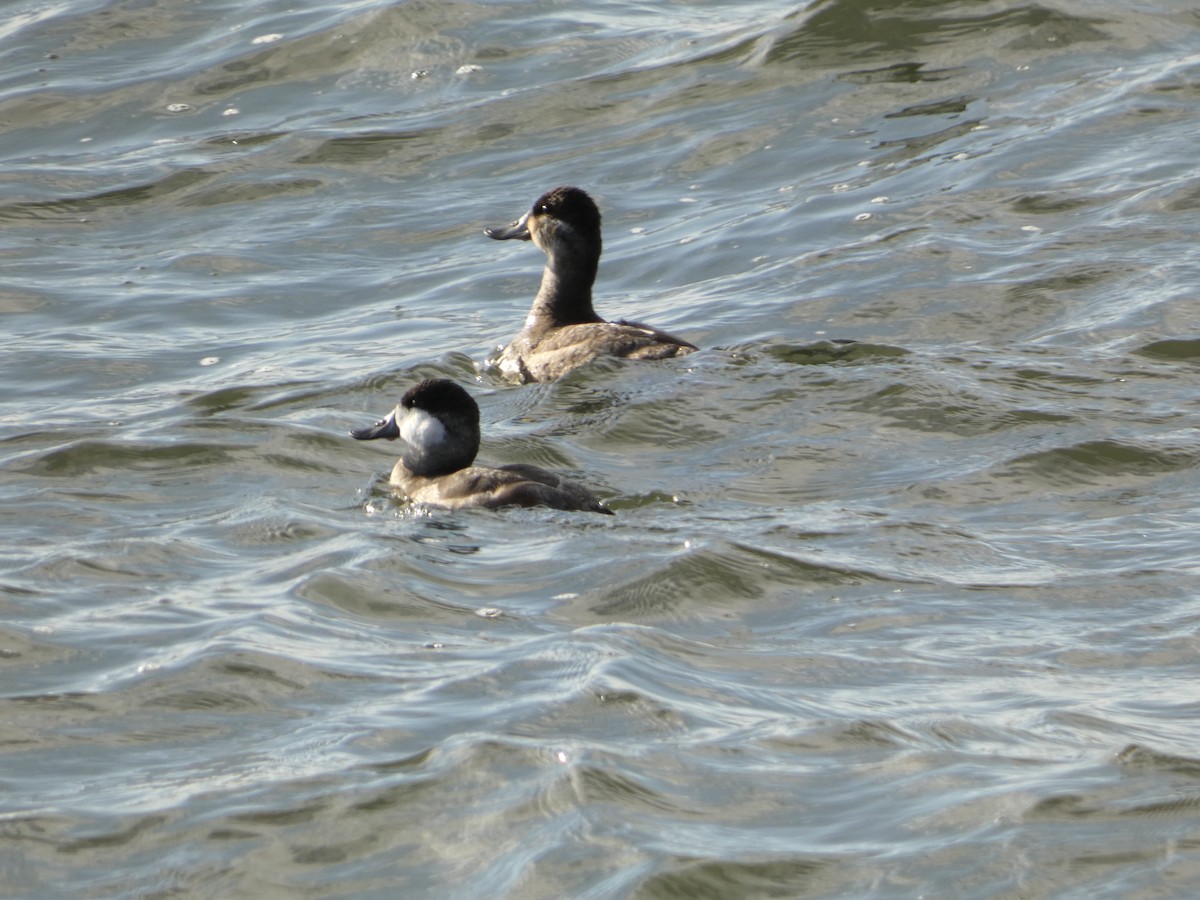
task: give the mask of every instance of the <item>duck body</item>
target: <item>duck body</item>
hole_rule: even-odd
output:
[[[599,211],[591,197],[578,187],[563,186],[543,194],[523,216],[507,227],[485,229],[485,235],[497,240],[530,240],[545,252],[547,259],[539,289],[522,329],[494,360],[505,377],[522,382],[552,381],[601,356],[656,360],[684,355],[698,349],[693,344],[651,326],[630,321],[605,321],[593,310],[592,291],[602,247]]]
[[[373,426],[350,432],[358,440],[403,438],[409,449],[395,465],[388,480],[392,487],[412,503],[448,508],[522,506],[537,506],[612,514],[587,488],[556,473],[531,465],[513,464],[496,467],[473,465],[480,441],[479,408],[464,388],[444,378],[423,381],[409,390],[392,412]]]
[[[597,498],[583,486],[555,473],[533,465],[515,464],[496,467],[474,466],[459,470],[451,476],[426,477],[414,475],[400,461],[394,466],[389,483],[413,503],[448,508],[479,507],[491,509],[514,505],[527,507],[544,506],[561,510],[591,511],[611,515],[612,511],[602,506]]]
[[[496,356],[495,363],[507,378],[523,383],[553,381],[599,357],[607,356],[631,359],[654,360],[669,358],[693,352],[694,346],[665,332],[644,324],[622,320],[614,322],[603,321],[544,328],[525,328]]]

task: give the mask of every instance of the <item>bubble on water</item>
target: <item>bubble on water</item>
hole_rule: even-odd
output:
[[[220,361],[220,358],[216,356],[209,356],[201,359],[199,363],[202,367],[207,367],[215,365]]]
[[[259,45],[272,43],[282,39],[283,35],[280,33],[270,33],[255,37],[251,41],[251,45]]]

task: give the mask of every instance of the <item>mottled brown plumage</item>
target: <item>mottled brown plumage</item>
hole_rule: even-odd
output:
[[[587,488],[560,475],[533,465],[513,464],[496,467],[472,465],[480,444],[479,409],[472,397],[460,386],[446,379],[430,379],[408,390],[393,412],[369,428],[353,430],[350,435],[360,440],[402,438],[408,446],[404,455],[395,465],[388,480],[397,493],[413,503],[451,508],[474,507],[496,508],[509,505],[537,506],[612,514]]]
[[[591,197],[578,187],[562,186],[542,194],[527,213],[507,227],[487,229],[484,233],[496,240],[532,240],[548,257],[538,292],[522,329],[494,360],[506,377],[523,382],[551,381],[601,355],[637,359],[663,359],[696,351],[694,344],[642,323],[626,321],[605,322],[593,309],[592,291],[602,247],[600,212]]]

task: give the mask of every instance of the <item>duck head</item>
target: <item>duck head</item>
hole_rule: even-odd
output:
[[[370,427],[352,430],[351,436],[359,440],[402,438],[408,447],[403,458],[404,466],[414,475],[433,477],[456,471],[470,466],[478,451],[480,441],[479,408],[475,401],[461,386],[447,379],[429,379],[408,390],[390,414]]]
[[[536,200],[530,210],[508,226],[485,229],[485,235],[496,240],[530,240],[547,254],[551,265],[564,260],[571,262],[573,266],[592,269],[593,277],[602,248],[600,211],[592,198],[582,189],[572,186],[560,186],[545,193]]]

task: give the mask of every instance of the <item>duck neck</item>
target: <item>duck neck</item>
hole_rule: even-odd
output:
[[[432,448],[409,447],[401,459],[405,467],[412,475],[430,478],[446,475],[471,466],[475,458],[479,444],[478,430],[476,429],[473,441],[465,443],[460,447],[451,447],[442,445]]]
[[[550,257],[544,269],[539,289],[530,312],[528,325],[536,322],[557,327],[567,325],[603,321],[593,309],[592,290],[598,266],[598,258],[567,264]]]

